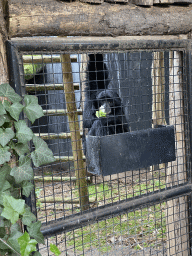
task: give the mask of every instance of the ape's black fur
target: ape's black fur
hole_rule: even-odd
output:
[[[107,89],[110,82],[108,78],[108,73],[106,65],[103,60],[102,54],[90,54],[89,59],[87,71],[87,81],[85,101],[83,117],[83,127],[88,129],[89,135],[102,136],[114,134],[119,133],[128,132],[129,128],[125,117],[123,108],[120,97],[116,92],[111,89]],[[110,103],[111,109],[111,113],[105,117],[100,118],[96,117],[96,112],[102,104],[106,101]]]
[[[115,134],[119,133],[128,132],[129,128],[125,117],[123,108],[121,100],[118,94],[113,90],[108,88],[110,82],[108,78],[108,71],[105,63],[104,63],[102,54],[90,54],[89,59],[87,71],[87,80],[85,100],[84,106],[83,117],[83,128],[88,130],[88,134],[94,136],[102,136]],[[111,111],[106,117],[99,117],[101,118],[96,117],[96,111],[98,111],[100,107],[105,101],[110,105]]]

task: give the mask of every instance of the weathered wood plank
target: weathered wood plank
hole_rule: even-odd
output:
[[[184,113],[183,91],[182,70],[182,57],[181,52],[170,52],[169,63],[169,121],[170,125],[174,125],[175,127],[176,140],[175,144],[177,160],[173,162],[169,162],[166,172],[167,177],[166,178],[167,187],[171,187],[175,185],[183,184],[187,181],[186,150],[185,140]],[[167,244],[167,255],[170,256],[175,255],[182,256],[186,256],[190,255],[189,236],[188,209],[187,201],[187,197],[183,196],[176,199],[171,200],[167,202],[166,214]]]
[[[59,56],[49,56],[41,55],[43,56],[39,55],[23,55],[23,63],[26,64],[40,64],[57,63],[61,63],[61,57]],[[77,57],[71,57],[71,62],[77,62]]]
[[[49,116],[61,116],[69,114],[68,110],[66,109],[50,109],[46,110],[43,110],[44,115]],[[78,115],[82,115],[82,110],[80,109],[78,109],[74,112]]]
[[[114,36],[137,35],[167,35],[186,34],[192,31],[192,24],[191,20],[192,14],[192,5],[186,6],[174,6],[170,5],[166,8],[161,8],[157,6],[151,6],[151,8],[144,8],[139,6],[135,6],[131,4],[123,5],[104,3],[99,5],[91,5],[79,2],[64,2],[52,0],[48,1],[44,0],[36,0],[36,4],[33,5],[24,1],[20,4],[18,1],[12,0],[9,6],[9,21],[10,25],[9,34],[10,37],[33,36],[46,36],[58,35],[62,36],[66,35],[77,36]]]
[[[27,92],[37,91],[52,90],[62,90],[64,89],[64,85],[62,84],[27,84],[25,87]],[[73,84],[74,86],[74,90],[79,90],[80,88],[80,87],[79,83],[75,83]]]

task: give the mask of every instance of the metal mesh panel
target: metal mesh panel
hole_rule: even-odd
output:
[[[19,67],[22,92],[37,96],[39,103],[43,109],[45,116],[29,125],[35,134],[42,137],[53,151],[56,161],[51,164],[40,167],[34,167],[35,179],[36,212],[38,220],[42,221],[46,237],[46,242],[44,246],[40,245],[39,249],[42,255],[53,255],[50,251],[50,244],[57,244],[63,255],[177,255],[189,255],[189,241],[190,193],[184,196],[172,198],[163,201],[161,197],[143,206],[141,201],[138,208],[134,210],[134,204],[121,212],[109,211],[101,217],[101,212],[112,206],[121,206],[123,202],[133,202],[141,197],[145,199],[150,195],[155,196],[157,192],[166,191],[173,187],[182,188],[190,181],[190,157],[189,98],[189,87],[187,63],[188,59],[187,51],[183,48],[179,50],[164,46],[162,50],[154,49],[140,49],[134,50],[87,50],[79,51],[71,49],[67,51],[54,49],[45,52],[40,50],[20,51]],[[118,136],[122,134],[130,134],[136,137],[136,149],[138,145],[138,137],[145,138],[146,134],[150,134],[155,130],[160,130],[168,127],[173,127],[174,137],[173,145],[175,155],[170,157],[171,151],[165,149],[170,160],[166,162],[161,161],[161,155],[155,147],[146,150],[146,155],[158,156],[156,164],[143,164],[143,157],[133,155],[134,162],[141,161],[141,168],[131,168],[127,162],[127,169],[123,169],[120,156],[107,164],[109,171],[117,161],[119,168],[110,175],[103,174],[102,153],[110,156],[111,152],[117,152],[117,156],[124,146],[112,143],[104,152],[101,147],[103,137]],[[57,233],[46,231],[46,226],[66,220],[65,226],[70,217],[85,215],[86,223],[75,226],[64,228]],[[86,136],[92,136],[98,139],[97,143],[99,158],[93,154],[91,159],[85,151],[89,150]],[[102,110],[101,106],[110,101],[110,108],[109,113],[104,112],[104,116],[98,116]],[[158,133],[153,144],[163,143],[167,140]],[[99,175],[90,170],[90,160],[95,169],[99,166],[101,170]],[[85,89],[91,84],[95,86],[94,90]],[[91,112],[87,115],[87,106],[91,107]],[[146,146],[141,144],[138,153]],[[93,70],[88,70],[91,62]],[[130,156],[131,152],[127,150],[126,154]],[[98,209],[100,218],[96,218]],[[104,96],[99,98],[99,92]],[[117,112],[120,117],[117,121]],[[106,95],[109,89],[110,95]]]
[[[48,254],[50,244],[56,244],[62,253],[62,255],[160,255],[188,255],[190,252],[190,246],[187,237],[189,234],[189,230],[188,223],[183,225],[188,215],[187,210],[181,211],[179,215],[173,214],[177,210],[174,204],[175,200],[181,200],[178,198],[163,202],[130,212],[101,221],[97,221],[96,223],[59,235],[46,239],[46,245],[39,248],[42,255],[53,255],[49,252]],[[182,242],[177,243],[174,239],[175,232],[179,232],[179,238]],[[188,196],[183,197],[184,201],[189,202]],[[173,247],[176,248],[176,253],[172,253]],[[171,217],[172,221],[168,225],[168,221]],[[181,202],[180,206],[186,208]]]

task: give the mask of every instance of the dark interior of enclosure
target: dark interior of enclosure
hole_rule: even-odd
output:
[[[86,208],[89,212],[96,209],[104,209],[111,205],[152,193],[156,191],[163,191],[173,186],[181,186],[187,183],[189,176],[190,161],[189,140],[189,95],[187,77],[186,54],[185,50],[176,51],[166,48],[160,51],[156,50],[131,51],[125,50],[123,52],[113,51],[108,52],[102,51],[96,54],[102,54],[104,63],[109,73],[109,89],[115,92],[121,100],[124,120],[129,126],[129,132],[139,131],[171,125],[174,129],[179,126],[180,142],[175,141],[175,151],[176,159],[169,160],[158,164],[131,170],[106,176],[90,174],[86,168],[86,158],[84,154],[82,137],[91,130],[83,127],[84,110],[86,102],[86,88],[88,81],[87,69],[89,61],[89,54],[84,52],[61,52],[56,51],[46,52],[22,52],[20,67],[20,78],[26,93],[37,96],[38,100],[44,111],[45,116],[36,121],[31,128],[36,135],[41,137],[47,142],[49,147],[53,152],[56,159],[54,163],[34,169],[35,177],[36,213],[39,220],[46,224],[61,220],[82,212],[81,198],[80,191],[77,184],[81,177],[77,177],[76,167],[81,160],[86,171],[86,188],[88,193],[89,203]],[[185,196],[162,200],[158,202],[139,206],[135,209],[102,219],[84,226],[48,237],[44,246],[40,245],[39,249],[42,255],[53,255],[49,250],[50,243],[57,244],[63,255],[114,255],[167,255],[167,243],[170,239],[171,246],[175,246],[169,235],[167,225],[169,229],[171,224],[179,220],[174,217],[174,200],[181,200],[180,205],[184,207],[181,218],[187,224],[188,212],[185,206],[186,201],[190,206],[190,197],[188,192]],[[69,116],[69,106],[64,79],[65,67],[72,67],[66,72],[72,74],[72,83],[75,97],[72,116]],[[75,149],[82,152],[82,158],[75,163],[71,137],[73,133],[80,133],[80,147]],[[71,131],[72,122],[78,122],[78,131]],[[190,230],[186,224],[182,228],[185,234],[189,234]],[[110,150],[118,151],[118,146],[112,143]],[[168,215],[172,216],[172,223],[167,222]],[[70,61],[64,62],[66,54],[70,57]],[[189,251],[189,241],[185,241],[185,236],[183,240],[187,245]],[[100,118],[108,118],[94,116],[96,122]],[[103,82],[106,78],[102,80],[96,81],[97,84]],[[177,120],[178,110],[180,120]],[[185,253],[183,248],[181,244],[181,251]],[[174,232],[171,228],[169,232]]]

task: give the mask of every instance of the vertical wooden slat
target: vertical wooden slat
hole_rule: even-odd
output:
[[[75,100],[75,94],[74,90],[72,72],[70,56],[69,54],[62,54],[61,57],[64,88],[65,95],[66,101],[66,105],[68,113],[68,118],[69,126],[71,134],[71,140],[74,162],[75,172],[77,180],[77,184],[79,189],[79,193],[81,209],[84,210],[88,208],[89,206],[88,190],[87,186],[86,175],[86,168],[84,167],[83,158],[82,146],[81,141],[77,111]]]
[[[176,140],[175,144],[176,150],[176,161],[169,163],[167,169],[167,177],[166,182],[168,187],[184,183],[186,180],[186,160],[184,124],[183,98],[182,77],[182,56],[181,52],[172,51],[169,55],[169,117],[169,121],[170,125],[174,125],[175,129]],[[183,196],[176,199],[171,200],[167,202],[166,217],[167,241],[167,255],[169,256],[173,255],[182,256],[186,256],[190,255],[189,252],[188,213],[188,206],[186,201],[186,197]]]
[[[157,125],[166,125],[165,114],[165,78],[164,57],[164,52],[154,52],[152,55],[153,57],[151,74],[152,78],[152,128],[155,128],[159,126]],[[161,164],[156,166],[151,166],[151,171],[155,170],[157,168],[161,169],[165,168],[165,164]]]
[[[164,59],[164,52],[154,52],[153,54],[152,73],[152,122],[153,120],[152,127],[154,128],[159,125],[166,125],[165,114],[165,78]]]

